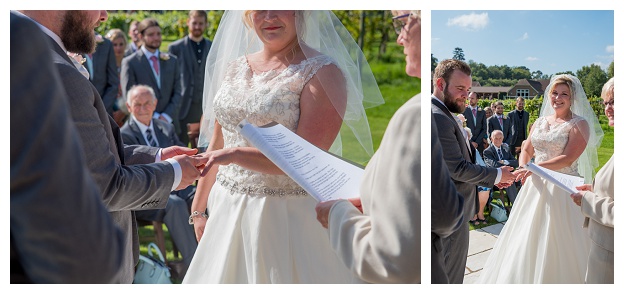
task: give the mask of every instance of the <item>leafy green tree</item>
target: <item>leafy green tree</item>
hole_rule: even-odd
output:
[[[600,96],[602,87],[607,80],[607,74],[599,65],[593,64],[589,66],[583,66],[576,74],[584,88],[585,92],[588,97],[593,96]]]
[[[458,47],[456,47],[453,52],[453,56],[452,59],[463,61],[465,61],[465,58],[464,53],[462,48]]]
[[[433,73],[438,64],[438,59],[431,54],[431,72]]]
[[[612,61],[609,66],[607,72],[607,76],[609,79],[613,77],[614,75],[614,62]]]

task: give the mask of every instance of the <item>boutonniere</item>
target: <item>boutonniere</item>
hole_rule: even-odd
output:
[[[483,109],[481,107],[477,107],[477,111],[483,111]]]
[[[170,59],[170,55],[166,53],[160,53],[160,54],[159,58],[164,61],[168,60]]]
[[[82,55],[76,53],[68,52],[67,51],[67,55],[71,58],[77,62],[78,62],[79,65],[83,65],[86,60]]]
[[[104,40],[102,36],[98,34],[96,34],[95,37],[96,43],[100,43],[104,42]]]

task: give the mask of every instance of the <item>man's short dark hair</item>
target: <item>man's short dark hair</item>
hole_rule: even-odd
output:
[[[465,74],[469,76],[471,75],[471,70],[468,64],[462,61],[454,59],[447,59],[440,62],[437,66],[435,70],[433,78],[434,85],[438,78],[442,78],[448,86],[450,76],[455,70],[459,70]]]
[[[159,24],[156,19],[152,18],[147,18],[143,20],[138,24],[137,29],[140,34],[143,34],[145,30],[151,27],[153,27],[155,26],[160,28]]]

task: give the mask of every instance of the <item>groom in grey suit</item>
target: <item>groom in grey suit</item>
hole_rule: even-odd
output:
[[[164,208],[171,191],[184,188],[194,182],[201,175],[197,167],[205,164],[205,160],[189,156],[197,152],[188,148],[174,147],[163,149],[141,146],[127,146],[123,144],[118,126],[106,111],[101,98],[94,86],[77,69],[80,65],[72,61],[67,55],[67,51],[78,53],[91,53],[95,46],[94,28],[107,19],[106,11],[87,10],[83,11],[30,11],[21,12],[36,21],[48,36],[52,47],[52,57],[68,97],[72,118],[80,136],[85,153],[89,170],[102,194],[103,201],[114,221],[126,233],[125,244],[124,263],[120,272],[123,283],[132,283],[134,274],[134,266],[138,261],[138,245],[137,224],[132,210]]]
[[[446,163],[459,194],[464,198],[464,222],[461,228],[442,240],[446,264],[446,269],[450,283],[463,283],[463,279],[469,243],[469,228],[467,220],[477,213],[478,202],[477,193],[477,186],[491,187],[496,184],[503,183],[510,183],[514,177],[510,170],[505,168],[498,169],[483,167],[475,163],[475,148],[471,145],[467,145],[464,132],[455,121],[452,113],[463,113],[468,92],[471,86],[471,71],[468,65],[461,61],[451,59],[440,62],[436,68],[434,76],[434,88],[432,100],[432,115],[438,128],[438,136],[443,152],[444,162],[432,162],[433,165]],[[432,215],[432,219],[436,217],[444,217]],[[438,179],[432,178],[432,182]]]

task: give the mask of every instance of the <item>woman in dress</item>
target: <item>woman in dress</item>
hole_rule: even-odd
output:
[[[316,201],[240,135],[236,127],[244,119],[256,125],[263,125],[275,120],[317,146],[339,155],[349,129],[358,140],[363,148],[361,155],[372,156],[372,144],[364,107],[383,103],[380,92],[362,53],[338,19],[330,11],[226,11],[222,18],[208,57],[206,72],[206,92],[204,96],[204,110],[199,145],[207,148],[206,154],[214,165],[206,176],[200,180],[192,207],[192,219],[199,244],[183,283],[345,283],[357,281],[332,250],[325,230],[314,218]],[[209,218],[202,214],[208,208]],[[366,85],[366,94],[361,85]]]
[[[125,33],[120,29],[112,29],[107,32],[105,37],[111,41],[113,45],[113,48],[116,60],[117,72],[119,76],[121,68],[121,63],[124,56],[125,50],[127,46],[127,39]],[[113,117],[114,119],[120,127],[123,125],[129,113],[125,104],[121,88],[121,83],[119,83],[118,93],[117,98],[117,102],[113,106]]]
[[[589,248],[589,239],[586,231],[581,228],[584,218],[574,203],[569,200],[569,193],[551,183],[521,168],[517,173],[517,180],[523,180],[523,185],[514,204],[514,211],[505,225],[481,273],[479,283],[583,283]],[[536,165],[566,174],[583,177],[586,183],[591,183],[594,175],[594,170],[598,165],[596,150],[600,143],[603,133],[578,78],[565,74],[554,76],[545,92],[545,96],[539,117],[532,126],[529,137],[523,147],[519,161],[520,166],[525,166],[533,157]]]

